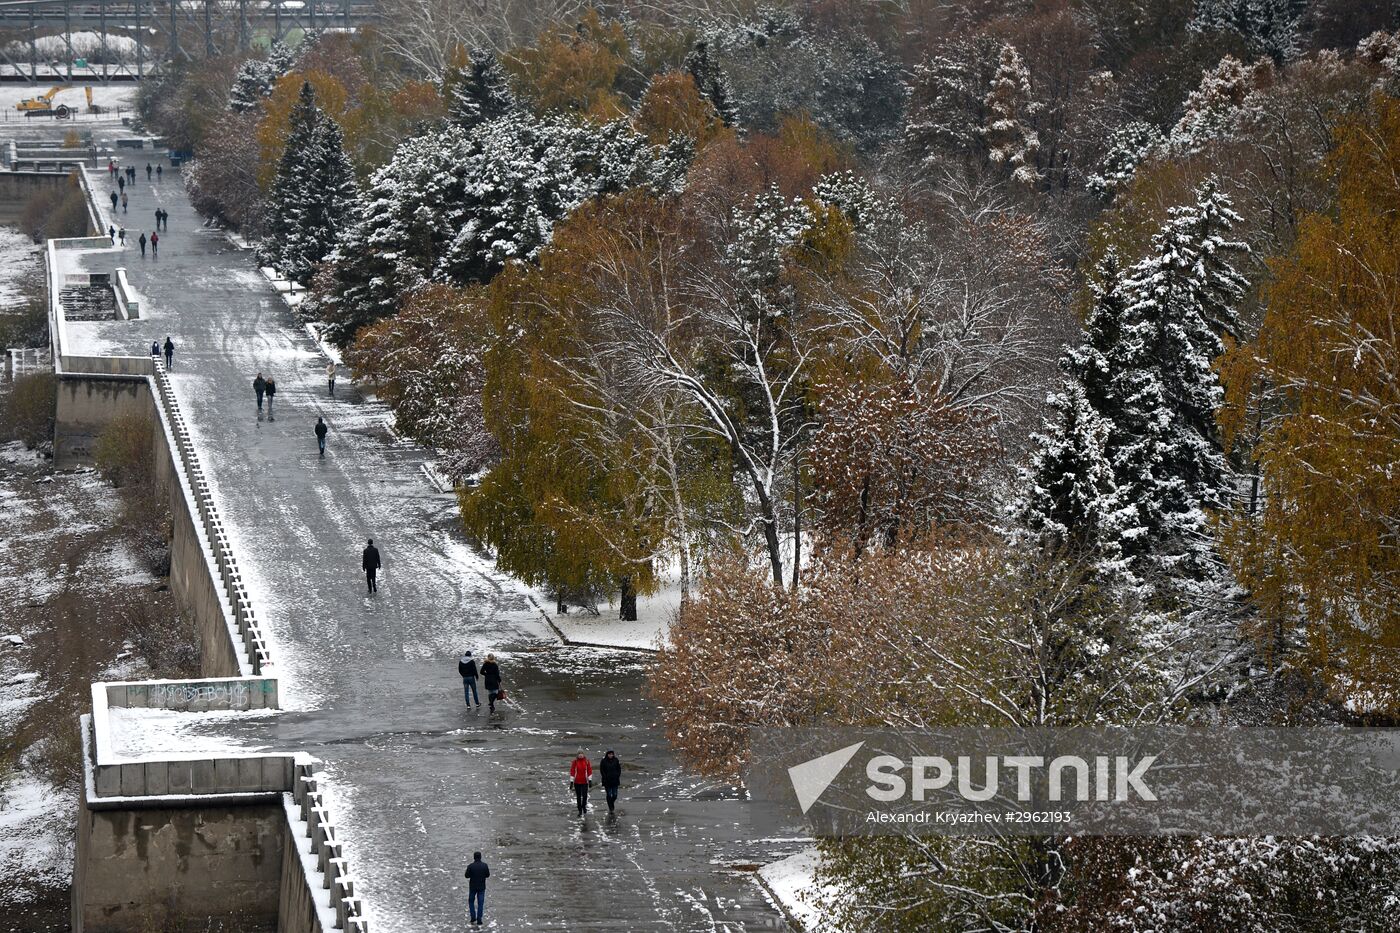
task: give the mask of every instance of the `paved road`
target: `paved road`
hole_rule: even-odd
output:
[[[654,723],[656,709],[642,697],[643,671],[637,655],[561,648],[548,637],[526,597],[459,536],[453,498],[436,493],[422,475],[423,454],[388,431],[386,413],[343,380],[331,399],[324,380],[325,361],[245,253],[201,225],[168,165],[162,185],[146,184],[143,160],[125,219],[130,243],[160,205],[171,213],[158,258],[142,258],[132,245],[121,259],[143,301],[144,321],[76,325],[80,338],[109,352],[137,352],[169,334],[177,344],[173,381],[215,485],[257,608],[272,639],[291,713],[241,725],[221,739],[251,746],[305,749],[326,762],[334,808],[377,930],[419,933],[460,929],[466,912],[463,870],[474,848],[482,849],[494,872],[487,899],[488,926],[503,930],[748,931],[782,929],[784,924],[741,865],[787,854],[782,844],[750,839],[745,802],[733,792],[681,772]],[[580,746],[594,758],[613,747],[627,765],[623,803],[616,817],[575,818],[565,768]],[[465,710],[454,660],[466,648],[496,651],[517,705],[496,717]],[[372,535],[385,555],[380,592],[367,598],[359,568],[359,550]],[[274,420],[258,416],[250,381],[259,369],[279,382]],[[319,460],[312,429],[318,414],[330,424],[328,456]],[[94,256],[93,270],[120,263]]]

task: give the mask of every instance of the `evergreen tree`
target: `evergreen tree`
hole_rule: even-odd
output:
[[[515,101],[508,85],[507,79],[494,53],[487,50],[473,50],[463,65],[450,66],[444,79],[444,93],[448,102],[448,120],[463,129],[470,129],[480,124],[506,115],[515,108]]]
[[[697,41],[683,63],[683,67],[693,78],[702,96],[710,102],[726,126],[736,126],[740,120],[732,90],[725,74],[711,48],[711,43],[703,39]]]
[[[1027,122],[1040,108],[1032,99],[1028,69],[1015,47],[1006,42],[1001,48],[996,72],[986,99],[987,116],[984,130],[989,160],[994,164],[1005,166],[1014,180],[1024,184],[1033,184],[1042,178],[1035,164],[1040,147],[1038,135]]]
[[[1166,142],[1163,133],[1153,124],[1135,121],[1116,128],[1109,138],[1107,151],[1099,163],[1098,170],[1087,179],[1086,188],[1092,193],[1106,200],[1111,200],[1116,193],[1131,182],[1139,165]]]
[[[291,279],[307,284],[316,265],[325,260],[334,249],[339,232],[346,226],[357,194],[352,167],[343,149],[343,136],[339,126],[316,105],[315,93],[310,83],[305,81],[290,116],[290,131],[269,199],[267,234],[259,249],[259,262],[273,266]]]
[[[1298,49],[1298,18],[1294,0],[1198,0],[1190,26],[1194,31],[1231,31],[1243,37],[1253,54],[1268,56],[1278,65],[1296,56]]]
[[[240,66],[230,90],[228,105],[230,110],[241,113],[257,108],[271,93],[274,83],[296,65],[297,54],[280,42],[273,42],[267,59],[248,59]]]
[[[1215,564],[1206,511],[1223,506],[1227,473],[1216,415],[1222,400],[1222,389],[1213,363],[1224,351],[1223,335],[1235,333],[1237,306],[1245,291],[1245,281],[1231,261],[1247,247],[1226,238],[1237,217],[1228,198],[1210,182],[1198,190],[1195,205],[1173,209],[1171,218],[1153,240],[1151,251],[1132,271],[1125,286],[1132,299],[1110,365],[1118,370],[1115,387],[1124,407],[1124,448],[1117,453],[1119,485],[1138,511],[1143,546],[1160,569],[1174,577],[1202,579],[1213,575]]]

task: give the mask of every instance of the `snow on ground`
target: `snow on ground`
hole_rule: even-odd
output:
[[[189,712],[157,709],[113,708],[109,710],[111,745],[113,753],[122,758],[137,758],[147,756],[192,756],[213,755],[231,757],[255,753],[258,749],[221,741],[210,733],[209,725],[257,716],[277,716],[278,710]]]
[[[597,615],[580,607],[572,607],[564,614],[558,613],[552,598],[539,589],[525,589],[548,617],[552,625],[571,644],[591,646],[654,651],[668,642],[670,629],[680,607],[680,587],[678,575],[673,568],[661,574],[661,586],[656,593],[637,597],[638,621],[625,621],[619,618],[619,607],[615,602],[599,605]]]
[[[830,925],[823,925],[823,914],[812,902],[816,887],[816,873],[819,857],[817,850],[814,846],[760,868],[758,874],[764,886],[778,901],[781,907],[807,931],[831,930]]]
[[[19,283],[26,274],[34,271],[40,250],[28,237],[15,229],[7,227],[0,227],[0,308],[19,302],[23,296]]]
[[[24,878],[29,884],[17,887],[6,896],[12,898],[33,892],[37,881],[50,888],[66,884],[71,872],[72,853],[67,825],[77,804],[74,794],[22,769],[18,769],[9,777],[0,776],[0,878]]]

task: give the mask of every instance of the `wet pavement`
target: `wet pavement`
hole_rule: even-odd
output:
[[[123,265],[142,300],[143,320],[70,325],[71,338],[95,352],[137,353],[170,335],[176,344],[173,383],[214,486],[279,670],[286,713],[222,727],[209,741],[308,752],[325,761],[330,800],[376,931],[448,931],[465,927],[465,865],[479,848],[493,870],[486,900],[488,927],[500,930],[745,931],[787,929],[745,867],[791,853],[795,843],[750,839],[746,801],[734,789],[709,783],[679,769],[644,695],[644,659],[634,653],[560,647],[522,590],[465,541],[458,528],[454,497],[436,492],[422,471],[426,453],[393,435],[385,408],[364,398],[342,375],[334,398],[327,393],[324,358],[245,252],[197,218],[168,162],[160,185],[145,182],[143,152],[129,194],[127,250],[93,254],[85,262],[95,272]],[[625,762],[623,796],[616,817],[595,810],[576,819],[566,768],[579,747],[595,760],[612,747]],[[513,702],[496,716],[465,709],[455,658],[465,648],[498,654]],[[378,594],[366,596],[359,551],[371,536],[384,554]],[[158,258],[140,256],[133,239],[153,227],[156,206],[171,213]],[[258,414],[251,383],[258,370],[278,381],[274,418]],[[327,457],[318,459],[313,427],[319,414],[330,426]]]

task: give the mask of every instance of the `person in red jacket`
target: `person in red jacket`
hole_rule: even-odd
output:
[[[569,771],[576,798],[579,817],[583,816],[587,808],[588,793],[593,773],[593,768],[584,751],[580,750],[571,764]]]

